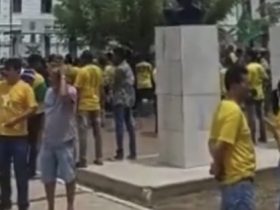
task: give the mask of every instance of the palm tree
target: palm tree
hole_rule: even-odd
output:
[[[204,11],[205,11],[204,22],[207,24],[215,24],[223,20],[231,13],[232,9],[240,3],[240,0],[200,0],[201,5]]]

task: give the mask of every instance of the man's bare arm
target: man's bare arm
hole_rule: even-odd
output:
[[[213,166],[214,164],[214,170],[213,175],[217,178],[215,179],[220,180],[223,178],[224,172],[224,161],[225,159],[230,146],[232,145],[222,141],[218,141],[220,142],[214,147],[212,147],[212,156],[214,161]]]
[[[27,109],[24,113],[23,113],[15,118],[10,119],[8,122],[4,123],[4,126],[8,127],[12,127],[16,125],[17,124],[18,124],[27,119],[36,112],[37,108],[38,107],[35,107]]]
[[[276,124],[271,121],[267,118],[264,118],[265,123],[266,123],[268,128],[272,133],[274,137],[278,147],[278,148],[280,152],[280,138],[278,130]]]

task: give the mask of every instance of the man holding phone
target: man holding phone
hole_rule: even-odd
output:
[[[45,185],[45,187],[48,203],[48,210],[54,210],[55,191],[56,181],[58,177],[64,180],[66,184],[67,200],[67,210],[74,210],[75,182],[76,175],[75,170],[75,155],[76,131],[76,113],[77,91],[73,86],[67,84],[65,73],[67,70],[67,66],[60,65],[53,68],[50,73],[50,78],[51,86],[47,91],[44,104],[45,116],[45,120],[43,128],[43,134],[40,161],[42,176],[42,180]]]

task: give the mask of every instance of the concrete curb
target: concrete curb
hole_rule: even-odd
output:
[[[201,191],[213,190],[218,188],[218,184],[213,178],[209,178],[196,181],[180,182],[175,184],[165,185],[157,187],[141,186],[118,180],[116,180],[90,171],[84,170],[78,170],[78,174],[77,178],[79,183],[93,189],[106,193],[110,195],[115,196],[121,199],[127,200],[145,207],[152,208],[161,200],[184,195]],[[267,179],[271,179],[271,177],[276,175],[277,168],[273,167],[259,170],[256,177],[256,183],[262,182],[262,181]]]

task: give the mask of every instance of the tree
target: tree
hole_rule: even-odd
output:
[[[242,15],[239,20],[237,24],[232,31],[238,38],[240,42],[244,44],[244,45],[248,45],[251,42],[260,42],[263,47],[267,47],[268,41],[268,35],[269,27],[279,22],[280,18],[280,1],[276,2],[270,2],[266,3],[265,4],[263,0],[260,1],[264,3],[262,3],[257,11],[260,15],[260,18],[254,19],[253,20],[251,16],[248,16],[248,11],[244,10]]]
[[[77,56],[78,38],[83,36],[83,35],[86,31],[87,26],[85,17],[82,8],[83,10],[83,5],[85,4],[84,0],[58,0],[58,4],[55,5],[54,10],[54,14],[56,18],[56,24],[59,25],[62,33],[62,38],[66,39],[68,40],[69,50],[70,54],[75,57]]]
[[[240,0],[201,0],[201,4],[204,11],[205,11],[205,15],[203,19],[204,19],[204,23],[209,24],[215,24],[225,19],[232,11],[232,9],[240,3]]]
[[[127,0],[121,0],[121,18],[118,36],[118,38],[122,43],[126,43],[130,45],[135,49],[139,51],[146,52],[148,51],[154,40],[154,30],[155,26],[161,23],[162,18],[163,0],[133,0],[135,1]]]
[[[117,34],[118,28],[120,25],[120,19],[121,7],[120,0],[104,0],[100,1],[96,0],[84,0],[84,4],[82,8],[84,14],[86,25],[87,23],[86,31],[83,35],[84,38],[90,46],[101,47],[105,44],[107,39],[112,36],[115,37]]]
[[[128,44],[139,50],[147,51],[153,42],[154,32],[154,27],[161,19],[161,15],[163,0],[91,0],[59,0],[59,4],[55,7],[54,11],[57,21],[61,28],[65,37],[76,42],[78,37],[85,41],[90,47],[94,46],[100,48],[104,46],[107,40],[111,38],[119,41],[122,43]]]

